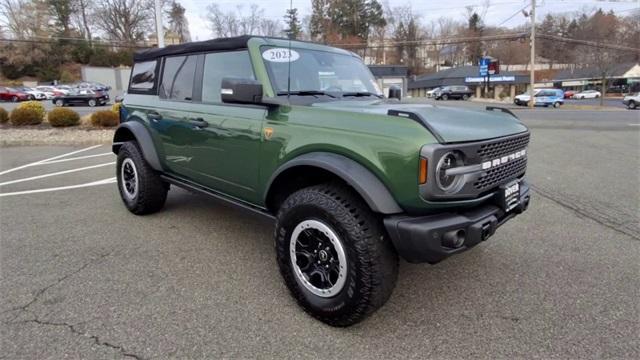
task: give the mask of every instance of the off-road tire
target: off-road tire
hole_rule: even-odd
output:
[[[302,189],[290,195],[284,202],[278,212],[275,233],[275,240],[277,259],[281,274],[292,295],[306,312],[329,325],[342,327],[349,326],[361,321],[380,307],[388,300],[394,288],[398,272],[398,257],[383,227],[382,222],[352,190],[346,186],[338,183],[328,183]],[[341,290],[331,297],[321,297],[314,294],[302,285],[294,271],[290,253],[290,243],[292,234],[296,226],[306,220],[317,220],[330,227],[338,236],[344,248],[347,261],[346,280]]]
[[[143,157],[142,153],[135,142],[130,141],[123,143],[118,152],[116,169],[117,177],[117,182],[120,195],[124,203],[128,210],[137,215],[141,215],[153,213],[158,211],[164,206],[169,188],[169,184],[163,182],[157,172],[150,167]],[[122,166],[126,159],[131,159],[135,167],[137,175],[137,193],[135,197],[129,198],[125,193],[124,182],[122,178]]]

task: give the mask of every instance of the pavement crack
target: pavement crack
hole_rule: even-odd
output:
[[[116,350],[121,353],[123,357],[128,357],[140,360],[144,359],[142,356],[129,352],[122,346],[116,345],[109,342],[100,340],[99,336],[95,335],[91,335],[83,332],[77,329],[75,325],[63,322],[58,322],[46,321],[36,318],[34,319],[26,320],[25,323],[34,323],[39,325],[48,326],[52,326],[65,327],[70,330],[73,334],[85,337],[92,340],[96,345],[110,348]]]
[[[612,209],[607,210],[603,208],[594,207],[593,205],[585,204],[568,196],[555,192],[547,190],[531,184],[531,188],[540,196],[551,201],[560,206],[573,212],[578,215],[589,219],[616,232],[626,235],[636,240],[640,240],[638,233],[637,224],[629,214],[622,212],[615,214],[610,214]]]

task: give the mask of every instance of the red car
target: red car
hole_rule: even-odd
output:
[[[29,99],[29,94],[22,92],[12,88],[4,87],[0,87],[0,100],[5,101],[10,101],[15,102],[27,100]]]
[[[564,98],[567,99],[568,99],[572,98],[575,93],[575,92],[571,90],[566,90],[568,91],[564,91]]]

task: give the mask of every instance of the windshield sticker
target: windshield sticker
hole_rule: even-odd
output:
[[[289,61],[293,62],[299,59],[299,53],[294,50],[290,50],[286,48],[272,48],[262,52],[262,58],[270,62],[278,62],[280,63],[285,62],[289,62]]]

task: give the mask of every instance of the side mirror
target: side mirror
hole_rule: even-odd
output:
[[[402,94],[402,92],[400,88],[396,86],[391,86],[389,89],[388,98],[392,99],[393,98],[400,100],[401,100]]]
[[[223,78],[221,84],[221,98],[222,102],[227,103],[256,104],[262,103],[263,93],[263,89],[262,85],[259,81],[251,79],[233,78]]]

